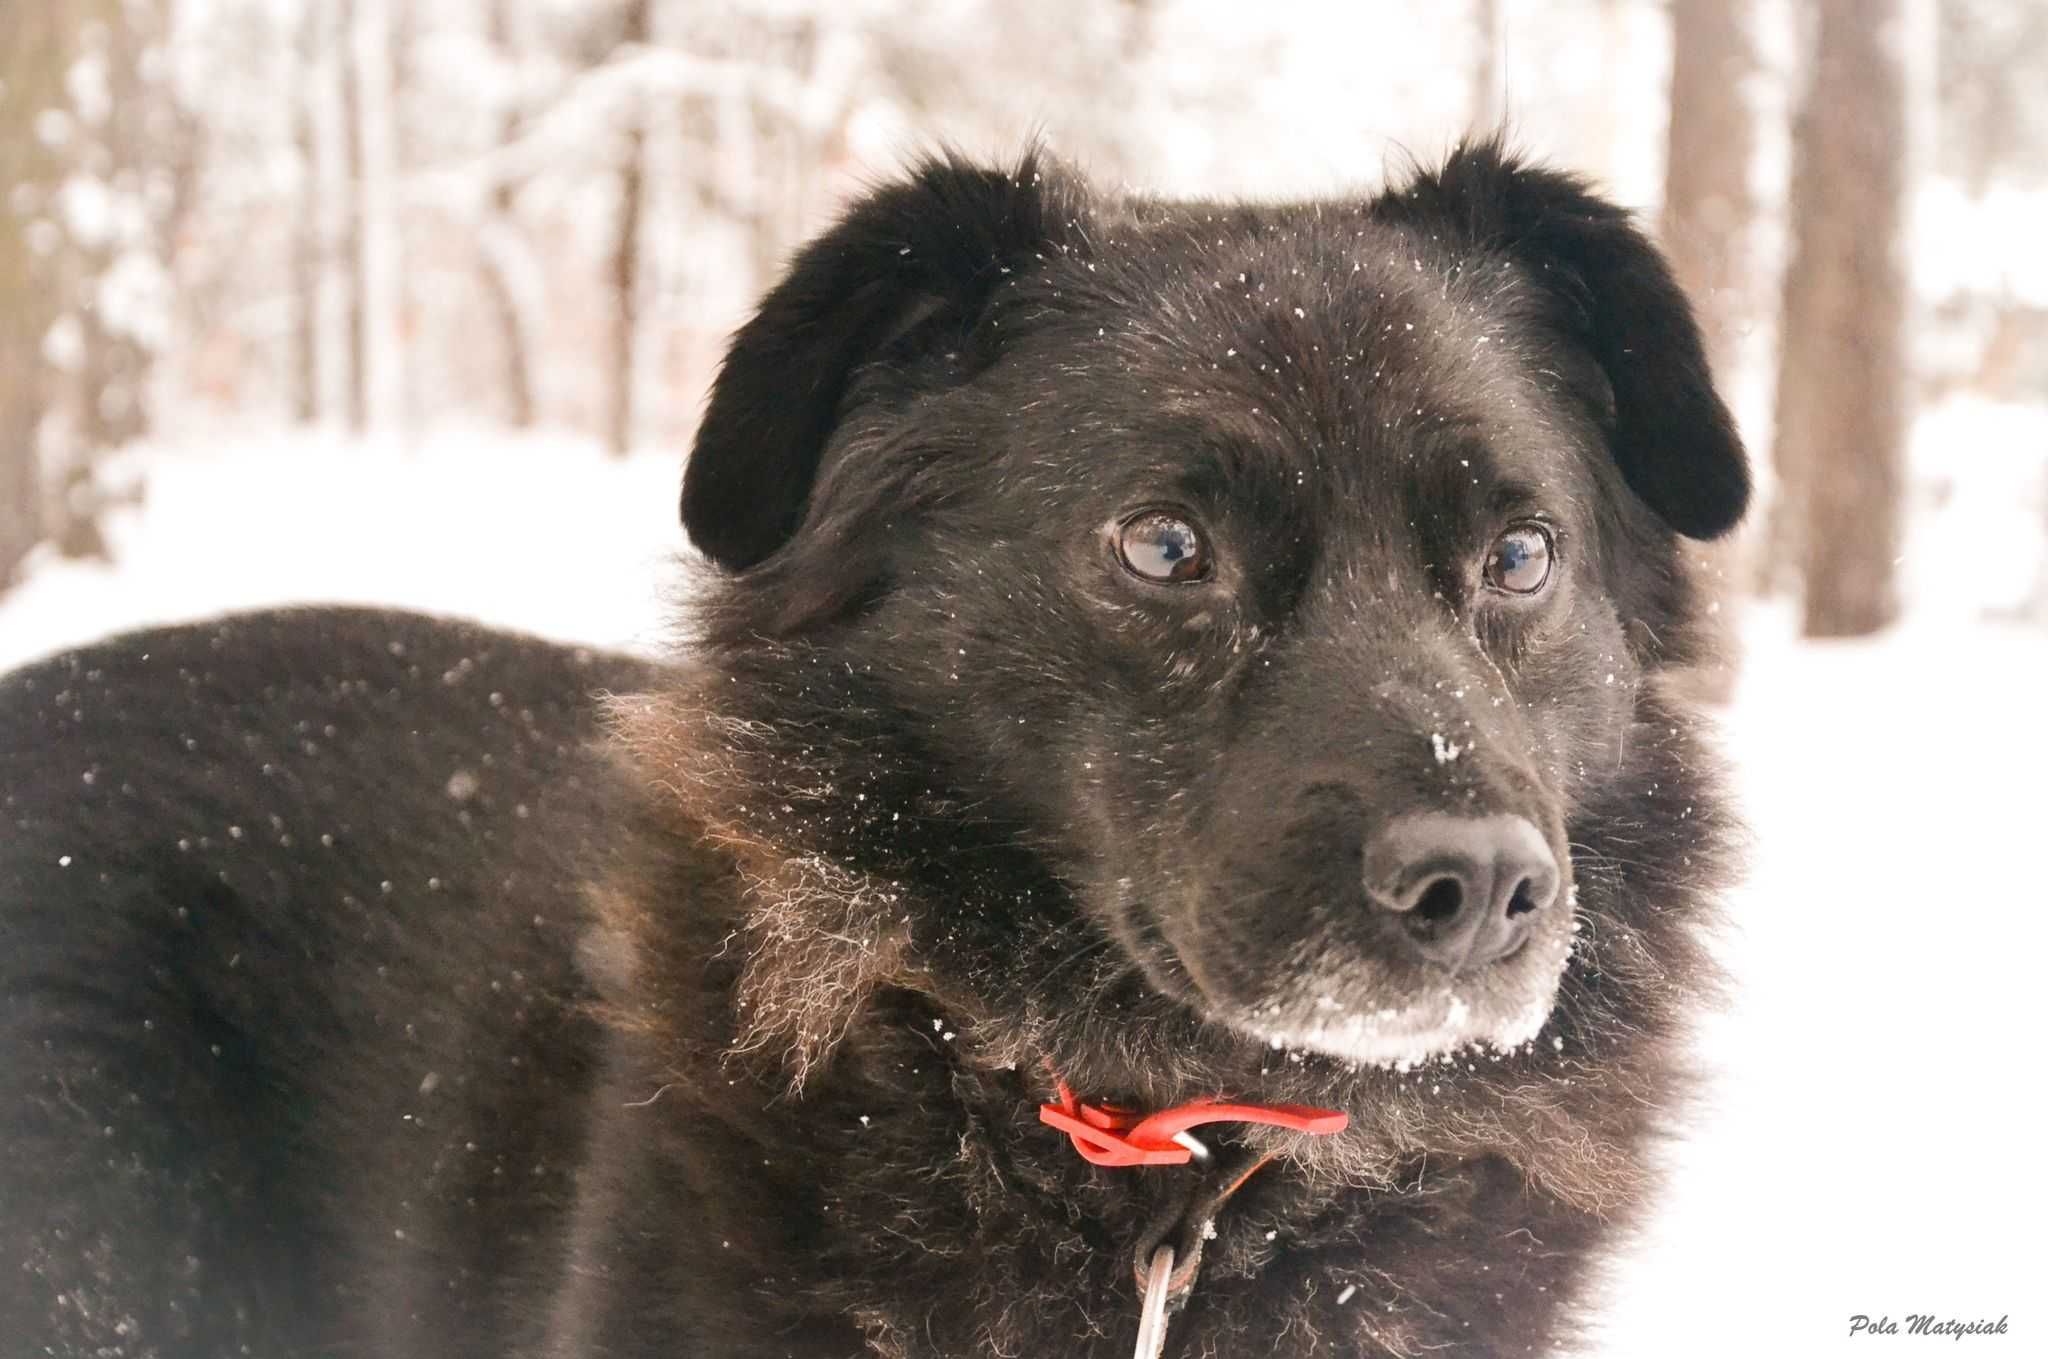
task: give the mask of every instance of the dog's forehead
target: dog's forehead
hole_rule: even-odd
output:
[[[1310,204],[1289,207],[1159,209],[1099,234],[1088,251],[1053,261],[1043,281],[1054,294],[1066,364],[1100,377],[1097,387],[1139,393],[1119,413],[1135,425],[1198,429],[1325,477],[1405,461],[1451,460],[1483,472],[1517,468],[1531,478],[1555,478],[1574,444],[1560,429],[1558,346],[1534,308],[1527,284],[1505,260],[1381,224],[1360,204]]]

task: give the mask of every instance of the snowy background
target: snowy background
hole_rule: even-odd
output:
[[[42,180],[17,179],[9,206],[64,284],[42,333],[38,543],[1,572],[0,668],[123,628],[261,604],[317,600],[403,604],[605,645],[657,647],[681,541],[674,510],[683,453],[719,343],[786,251],[858,188],[939,139],[1006,156],[1035,131],[1099,175],[1166,191],[1268,195],[1356,190],[1505,112],[1526,149],[1589,173],[1654,223],[1664,182],[1672,30],[1666,5],[1628,0],[1254,6],[1211,0],[1059,5],[525,0],[133,0],[73,6],[6,0],[0,26],[47,24],[67,62],[26,123],[0,48],[0,138],[34,137]],[[1909,53],[1918,129],[1908,215],[1913,403],[1897,623],[1856,641],[1802,641],[1796,601],[1734,592],[1747,661],[1722,717],[1756,843],[1722,946],[1739,986],[1700,1034],[1714,1096],[1689,1122],[1659,1217],[1615,1271],[1596,1356],[1838,1353],[1853,1313],[2012,1318],[2007,1338],[1862,1340],[1860,1348],[1945,1345],[2048,1354],[2036,1228],[2048,1206],[2036,1118],[2048,883],[2038,864],[2048,706],[2048,29],[2034,0],[1921,1],[1927,43]],[[1754,0],[1755,65],[1741,92],[1755,119],[1754,296],[1741,300],[1727,381],[1769,482],[1776,284],[1804,30],[1794,0]]]

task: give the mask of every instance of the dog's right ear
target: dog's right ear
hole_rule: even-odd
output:
[[[732,342],[713,387],[684,477],[680,513],[689,538],[713,561],[730,570],[743,570],[771,555],[796,532],[853,373],[879,357],[903,358],[906,334],[961,333],[979,316],[1010,262],[1044,246],[1064,223],[1034,152],[1013,172],[972,166],[950,157],[928,161],[910,177],[859,200],[832,229],[806,246]]]
[[[1606,386],[1588,396],[1601,413],[1611,454],[1629,488],[1673,529],[1695,539],[1711,539],[1729,531],[1744,514],[1751,488],[1746,456],[1733,419],[1712,381],[1700,328],[1662,253],[1622,211],[1575,177],[1527,164],[1495,137],[1460,145],[1443,166],[1379,200],[1377,214],[1417,232],[1500,253],[1519,263],[1530,282],[1553,300],[1565,331],[1597,362]]]

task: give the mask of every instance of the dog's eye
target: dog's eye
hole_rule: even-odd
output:
[[[1552,574],[1553,546],[1549,532],[1538,524],[1522,524],[1509,529],[1496,538],[1489,551],[1483,574],[1487,585],[1504,592],[1521,595],[1535,594],[1547,584]]]
[[[1195,582],[1206,578],[1210,569],[1209,552],[1199,532],[1192,524],[1166,511],[1146,510],[1124,519],[1115,532],[1115,547],[1120,563],[1128,570],[1143,579],[1161,583]]]

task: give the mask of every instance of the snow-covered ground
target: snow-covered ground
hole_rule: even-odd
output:
[[[1923,421],[1914,457],[1923,487],[1911,551],[1913,612],[1894,632],[1864,643],[1800,644],[1780,612],[1750,619],[1748,668],[1725,727],[1756,838],[1752,875],[1731,901],[1734,928],[1722,945],[1738,984],[1733,1004],[1703,1027],[1699,1059],[1715,1073],[1714,1100],[1691,1120],[1660,1215],[1614,1275],[1605,1328],[1589,1359],[1706,1354],[1825,1355],[1849,1345],[1850,1316],[2011,1317],[2012,1335],[1958,1342],[2010,1355],[2044,1352],[2036,1226],[2048,1213],[2038,1122],[2041,970],[2048,961],[2048,821],[2037,789],[2048,752],[2048,630],[1984,618],[2023,599],[2041,565],[2041,413],[1952,410]],[[568,639],[650,648],[663,631],[658,589],[681,542],[674,511],[680,458],[662,453],[613,462],[579,441],[433,435],[410,447],[364,447],[297,437],[136,454],[150,475],[145,505],[111,519],[114,567],[41,563],[25,586],[0,600],[0,667],[136,624],[294,599],[387,602],[472,616]],[[1898,1336],[1894,1347],[1946,1343]]]
[[[649,648],[658,644],[661,589],[677,575],[669,563],[685,545],[679,523],[680,453],[651,452],[613,459],[590,441],[566,436],[444,432],[409,442],[357,443],[298,434],[237,436],[129,451],[101,473],[101,480],[118,494],[140,480],[141,504],[109,512],[103,525],[115,558],[111,564],[34,559],[24,585],[0,597],[0,668],[140,624],[197,618],[233,609],[299,602],[386,603],[478,619],[568,641]]]
[[[1722,948],[1737,985],[1732,1004],[1702,1027],[1700,1058],[1714,1074],[1713,1102],[1690,1121],[1665,1202],[1641,1245],[1616,1272],[1600,1356],[1824,1355],[1896,1344],[1986,1346],[1982,1353],[2048,1354],[2037,1229],[2048,1209],[2048,1178],[2040,1151],[2042,1017],[2048,959],[2048,818],[2037,790],[2048,755],[2048,634],[2037,628],[1922,617],[1868,643],[1795,643],[1787,616],[1753,618],[1747,667],[1725,729],[1755,838],[1750,878],[1730,902],[1733,927]],[[1951,1342],[1903,1335],[1906,1314],[2011,1319],[2012,1335]],[[1902,1322],[1900,1337],[1849,1336],[1854,1314]]]

